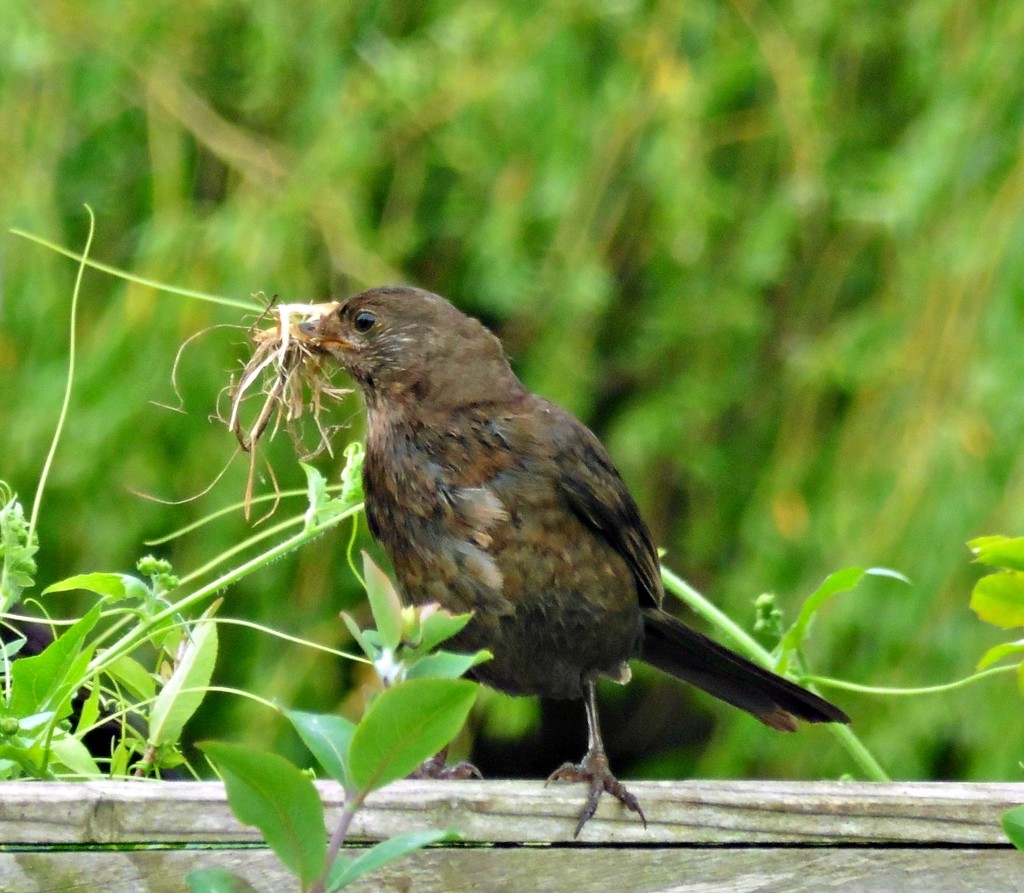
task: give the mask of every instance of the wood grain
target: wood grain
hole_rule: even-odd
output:
[[[649,818],[647,828],[611,798],[603,798],[596,817],[586,826],[577,843],[698,844],[1007,844],[998,821],[1004,809],[1024,803],[1024,784],[1016,783],[708,782],[631,782]],[[229,810],[222,784],[214,782],[100,782],[72,783],[6,782],[0,785],[0,845],[42,844],[217,843],[259,840],[255,831],[239,824]],[[370,797],[353,825],[353,838],[376,840],[416,828],[458,827],[466,841],[501,843],[568,843],[582,799],[582,786],[523,781],[400,781]],[[340,789],[333,783],[318,783],[330,816],[340,805]]]
[[[513,893],[794,893],[829,891],[860,893],[1005,893],[1024,889],[1024,855],[1008,849],[968,848],[952,851],[931,849],[731,848],[718,847],[627,849],[597,847],[572,849],[522,847],[509,849],[430,849],[400,860],[347,888],[355,893],[446,893],[506,891]],[[131,852],[0,853],[0,892],[20,893],[183,893],[186,872],[199,868],[225,867],[241,875],[260,893],[281,893],[298,889],[295,881],[267,850],[152,850]]]
[[[607,797],[577,842],[570,835],[583,798],[580,786],[517,781],[403,781],[373,796],[357,817],[350,838],[354,845],[421,828],[455,827],[462,832],[462,843],[425,850],[383,869],[353,889],[396,891],[652,891],[713,891],[896,890],[900,892],[1024,890],[1024,856],[1011,848],[998,823],[1003,810],[1024,802],[1023,784],[720,782],[633,782],[630,786],[646,808],[648,828]],[[185,890],[184,874],[199,867],[230,867],[263,892],[296,889],[293,881],[250,828],[240,825],[228,809],[222,784],[210,782],[109,782],[67,783],[11,782],[0,784],[0,893],[73,890],[77,893]],[[320,783],[330,822],[340,804],[337,785]]]

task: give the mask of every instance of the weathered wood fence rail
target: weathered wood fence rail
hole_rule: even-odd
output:
[[[1024,890],[1024,856],[1009,845],[998,821],[1003,810],[1024,803],[1024,784],[697,782],[635,782],[631,785],[650,819],[647,829],[608,797],[576,842],[570,836],[582,797],[577,785],[544,786],[539,782],[402,782],[373,795],[353,826],[352,839],[364,843],[415,829],[453,827],[462,831],[462,843],[425,850],[385,868],[353,889],[396,891],[674,891],[747,893],[824,890],[929,893]],[[216,783],[62,783],[0,782],[0,890],[4,893],[183,891],[185,874],[194,868],[219,866],[236,870],[260,891],[288,891],[296,886],[251,829],[237,823],[227,806],[223,787]],[[320,789],[329,808],[339,806],[339,788],[325,782]]]

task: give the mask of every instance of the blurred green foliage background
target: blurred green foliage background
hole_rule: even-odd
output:
[[[29,502],[57,416],[66,369],[73,263],[5,231],[15,225],[79,250],[89,202],[98,217],[93,257],[146,277],[237,298],[261,291],[290,300],[325,300],[377,284],[407,281],[442,293],[495,328],[528,385],[578,413],[603,438],[667,553],[666,562],[747,624],[757,594],[773,590],[789,616],[827,572],[851,564],[895,567],[914,582],[876,581],[828,607],[814,629],[814,670],[875,685],[924,685],[964,676],[1000,632],[982,626],[966,607],[975,571],[963,541],[980,533],[1024,533],[1024,6],[1015,0],[803,3],[745,0],[398,3],[90,2],[0,4],[0,211],[0,472]],[[221,389],[248,354],[243,329],[216,328],[187,347],[177,372],[185,409],[179,413],[170,378],[178,345],[204,327],[252,322],[236,311],[160,293],[93,271],[85,276],[73,410],[41,513],[40,584],[89,570],[130,570],[151,539],[242,497],[247,469],[228,431],[209,420]],[[620,775],[833,777],[852,768],[824,729],[784,737],[652,674],[604,694],[608,744]],[[1019,778],[1022,702],[1008,677],[940,696],[899,699],[831,693],[894,778]],[[226,593],[225,611],[328,643],[346,644],[337,611],[357,598],[339,532]],[[357,694],[361,676],[349,666],[247,631],[225,631],[217,679],[299,707],[328,709]],[[583,713],[566,731],[564,712],[490,698],[475,717],[476,756],[491,775],[542,774],[583,751]],[[210,702],[194,734],[294,744],[269,712],[226,696]],[[239,512],[157,551],[185,573],[245,536],[251,529]],[[293,447],[280,437],[270,452],[283,486],[301,484]],[[179,500],[200,492],[229,461],[226,477],[200,500],[165,506],[134,493]],[[360,436],[359,403],[353,398],[338,415]]]

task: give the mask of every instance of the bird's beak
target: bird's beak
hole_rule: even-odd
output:
[[[331,336],[329,321],[331,314],[339,307],[336,302],[301,306],[300,322],[293,321],[289,327],[291,334],[300,342],[312,348],[326,349],[328,344],[336,342],[338,339]],[[293,312],[299,315],[298,305],[293,305]]]

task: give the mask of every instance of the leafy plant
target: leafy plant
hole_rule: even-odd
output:
[[[981,620],[1004,629],[1024,626],[1024,537],[987,536],[972,540],[967,544],[975,554],[977,562],[997,569],[980,578],[973,587],[970,605]],[[1024,654],[1024,639],[992,647],[987,651],[978,664],[978,669],[984,669],[1005,658]],[[1019,686],[1024,693],[1024,661],[1019,666]]]
[[[489,657],[487,652],[459,655],[433,649],[465,627],[471,615],[451,615],[435,605],[403,608],[391,583],[364,552],[364,578],[376,629],[360,630],[348,614],[344,620],[372,662],[384,686],[357,724],[337,715],[284,711],[325,775],[341,784],[345,795],[344,806],[329,841],[325,832],[325,811],[310,777],[280,756],[241,745],[212,742],[199,745],[223,777],[232,809],[241,822],[256,826],[282,863],[296,876],[302,891],[335,891],[395,858],[454,835],[452,830],[413,832],[382,841],[354,860],[340,854],[353,818],[370,793],[408,774],[448,744],[462,726],[475,699],[477,684],[459,678],[470,666]],[[223,872],[197,872],[189,875],[190,888],[197,893],[215,893],[224,879]]]
[[[885,569],[846,568],[832,573],[805,600],[797,618],[790,627],[785,628],[781,611],[775,605],[774,597],[769,594],[760,596],[756,603],[759,628],[779,642],[774,651],[770,651],[681,578],[662,566],[662,577],[667,591],[679,598],[699,615],[731,638],[733,645],[752,659],[780,673],[793,676],[801,683],[811,685],[817,683],[845,687],[843,682],[809,675],[802,649],[816,615],[825,603],[838,594],[853,590],[866,576],[884,576],[906,581],[901,574]],[[827,726],[868,779],[880,781],[888,780],[888,775],[854,731],[847,725],[833,723]]]
[[[822,653],[867,634],[865,618],[887,614],[870,632],[874,645],[834,655],[850,680],[885,679],[890,658],[912,642],[921,680],[940,679],[967,649],[981,653],[984,625],[927,611],[930,599],[970,588],[954,545],[985,524],[1018,525],[1024,491],[1019,448],[1024,430],[1020,149],[1022,15],[1020,2],[872,4],[649,3],[191,4],[161,0],[123,6],[130,14],[81,16],[79,2],[0,3],[7,50],[0,60],[0,106],[14,123],[3,130],[5,224],[74,240],[82,195],[101,202],[100,260],[193,292],[179,301],[148,285],[87,273],[92,312],[82,322],[84,341],[102,348],[81,357],[78,450],[65,457],[64,507],[103,513],[103,528],[46,520],[40,578],[49,582],[79,570],[60,563],[84,553],[96,568],[131,569],[122,545],[177,523],[172,507],[117,512],[125,494],[96,468],[111,468],[117,480],[184,490],[222,459],[223,439],[204,418],[144,411],[182,334],[211,322],[236,324],[255,288],[313,297],[387,281],[412,281],[449,296],[502,331],[526,381],[593,423],[668,549],[734,613],[766,585],[806,594],[846,556],[907,570],[918,584],[891,613],[881,587],[858,588],[859,611],[838,612],[815,634]],[[45,441],[63,347],[52,326],[66,311],[64,259],[8,235],[1,248],[0,405],[5,424],[0,463],[27,502]],[[975,693],[986,722],[954,741],[963,778],[1008,776],[1016,770],[1015,717],[995,688]],[[744,718],[721,712],[712,763],[782,775],[793,765],[786,744],[750,749]],[[901,773],[920,778],[942,768],[934,733],[949,717],[938,697],[901,727]],[[237,355],[227,340],[204,351],[184,382],[187,399],[206,400]],[[293,562],[281,560],[247,588],[250,619],[272,618]],[[174,566],[189,570],[201,548],[217,551],[248,536],[241,511],[200,540],[183,541]],[[260,640],[242,688],[255,688],[292,658]],[[892,733],[890,710],[863,700],[856,721],[861,734],[883,740]],[[809,748],[799,770],[814,778],[842,770],[833,748]],[[210,727],[253,727],[253,711],[230,709],[196,718]],[[296,600],[311,601],[319,581],[303,574],[292,581]],[[341,554],[322,555],[324,573],[340,581]],[[233,304],[197,304],[194,292],[218,292]],[[699,755],[663,756],[677,773]]]
[[[1001,825],[1008,838],[1015,848],[1024,853],[1024,806],[1018,806],[1005,811],[1001,817]]]
[[[58,622],[50,622],[51,641],[34,656],[18,656],[28,640],[22,633],[3,645],[0,673],[4,689],[0,711],[0,778],[31,777],[48,779],[60,774],[91,777],[102,774],[98,763],[82,740],[99,722],[119,721],[121,733],[108,761],[108,774],[126,775],[132,757],[145,755],[134,768],[140,775],[179,764],[178,744],[182,728],[198,706],[209,679],[216,650],[216,630],[209,622],[218,605],[214,604],[194,624],[186,620],[180,605],[170,605],[167,597],[179,584],[167,562],[146,556],[137,565],[150,582],[128,574],[93,573],[78,575],[51,585],[41,595],[54,596],[73,590],[86,590],[98,597],[82,617],[60,622],[67,628],[58,633]],[[0,481],[0,617],[17,632],[20,624],[38,622],[36,618],[11,614],[12,609],[27,599],[36,574],[36,525],[48,476],[70,405],[76,362],[75,334],[78,297],[92,235],[93,216],[89,209],[90,229],[71,300],[68,374],[57,426],[41,471],[29,519],[9,484]],[[142,645],[154,645],[157,667],[147,672],[134,656]],[[72,705],[76,698],[82,703],[72,725]],[[47,605],[32,599],[45,612]]]
[[[340,491],[314,469],[306,465],[308,510],[247,538],[202,567],[176,580],[167,564],[147,557],[137,565],[140,576],[102,573],[81,574],[51,586],[42,593],[51,597],[80,588],[96,595],[96,604],[69,624],[41,654],[14,661],[25,639],[14,639],[2,648],[4,698],[0,720],[0,773],[46,777],[61,774],[95,775],[100,769],[80,741],[103,713],[120,718],[125,735],[110,758],[110,773],[156,773],[181,764],[180,736],[209,686],[217,649],[215,593],[360,512],[361,447],[350,445]],[[446,725],[427,722],[434,716],[459,715],[465,699],[441,691],[456,678],[485,656],[435,652],[434,647],[459,630],[461,620],[430,609],[402,609],[386,578],[369,562],[362,571],[378,627],[362,631],[347,614],[344,620],[387,687],[357,726],[337,717],[292,712],[291,720],[329,776],[343,784],[350,814],[360,807],[368,793],[389,782],[427,755],[398,747],[379,749],[383,732],[416,715],[414,708],[421,703],[434,703],[435,714],[420,717],[419,739],[428,744],[455,733]],[[663,571],[666,585],[757,659],[808,683],[888,695],[944,692],[996,672],[1021,668],[990,665],[1024,651],[1024,642],[1011,642],[988,650],[974,675],[948,684],[914,689],[885,689],[809,675],[802,649],[817,611],[837,594],[855,589],[867,575],[899,575],[876,569],[847,568],[830,575],[807,599],[788,629],[770,596],[759,600],[760,624],[774,633],[779,645],[771,653],[669,571]],[[0,604],[7,616],[33,586],[40,498],[57,440],[55,435],[29,519],[8,486],[0,484]],[[991,536],[971,543],[981,560],[1000,569],[979,581],[971,603],[980,616],[1004,627],[1021,625],[1021,541]],[[303,883],[336,889],[354,869],[336,858],[348,824],[338,826],[321,862],[302,847],[288,851],[289,825],[275,830],[268,822],[265,834]],[[210,745],[210,757],[221,769],[230,790],[243,791],[239,814],[266,820],[261,810],[284,795],[277,791],[253,792],[254,782],[266,774],[230,745]],[[885,778],[885,773],[850,729],[833,728],[868,777]],[[202,585],[196,584],[243,551],[296,526],[300,530]],[[74,308],[88,252],[88,243],[80,264],[72,310],[72,347],[62,420],[67,409],[74,369]],[[417,842],[420,837],[381,848],[366,865]],[[71,722],[74,699],[83,700],[77,722]],[[141,718],[148,732],[135,731],[131,716]],[[139,657],[148,648],[151,669]]]
[[[52,613],[54,599],[73,591],[90,592],[96,602],[79,618],[51,622],[52,639],[38,655],[19,656],[27,639],[21,634],[0,648],[3,700],[0,704],[0,778],[152,774],[183,765],[180,746],[183,730],[206,696],[216,660],[219,599],[211,602],[195,620],[187,617],[195,607],[211,600],[218,591],[358,512],[358,489],[329,487],[317,471],[309,467],[309,510],[284,524],[302,524],[300,531],[189,592],[186,587],[197,575],[179,579],[164,560],[146,556],[138,562],[139,575],[99,572],[80,574],[50,585],[32,603]],[[16,496],[0,481],[4,504],[0,512],[0,557],[4,601],[12,608],[33,587],[35,545]],[[100,724],[117,722],[119,735],[103,772],[82,741]],[[436,630],[462,628],[449,619],[428,613],[410,633],[416,640],[409,647],[410,668],[423,656],[419,651],[423,638],[436,645]],[[362,452],[359,448],[347,450],[349,481],[362,463]],[[20,624],[40,621],[6,610],[0,617],[16,630]],[[430,655],[448,666],[463,666],[462,656]],[[73,729],[70,722],[74,698],[83,701]],[[228,556],[223,556],[202,570],[207,573]]]
[[[1004,629],[1024,626],[1024,538],[995,535],[972,539],[968,544],[977,562],[995,570],[980,577],[972,589],[970,606],[981,620]],[[840,592],[851,590],[868,574],[888,576],[907,582],[900,574],[882,569],[862,570],[855,567],[833,573],[805,602],[797,621],[783,633],[780,613],[769,596],[762,596],[756,604],[761,628],[778,634],[779,645],[775,652],[775,668],[782,671],[789,667],[791,658],[796,657],[799,668],[806,669],[799,649],[814,615],[824,602]],[[990,647],[977,663],[975,672],[965,677],[943,684],[912,688],[891,688],[863,685],[842,680],[804,675],[804,680],[831,687],[883,696],[916,696],[946,693],[997,674],[1012,672],[1018,676],[1018,688],[1024,693],[1024,638]],[[1004,831],[1015,847],[1024,851],[1024,805],[1005,811],[1001,820]],[[833,725],[832,729],[851,749],[851,753],[869,773],[869,777],[883,777],[871,771],[871,759],[866,750],[860,753],[847,728]],[[733,632],[749,651],[767,660],[768,655],[740,629]],[[705,613],[709,609],[696,594],[688,593],[685,599]],[[673,581],[671,587],[679,591],[681,581]],[[1016,662],[1004,663],[1008,658],[1016,658]]]
[[[974,585],[969,605],[983,621],[1004,629],[1024,626],[1024,537],[1011,538],[999,535],[975,538],[967,544],[976,556],[976,561],[997,570],[981,577]],[[1016,671],[1019,691],[1024,692],[1024,638],[994,646],[984,653],[977,666],[979,671],[983,671],[1008,658],[1017,658]],[[1024,805],[1005,811],[1001,820],[1004,831],[1011,842],[1019,850],[1024,851]]]
[[[342,487],[328,487],[323,477],[309,468],[308,511],[271,529],[271,536],[298,524],[301,530],[197,587],[196,582],[267,536],[258,533],[182,579],[175,575],[167,561],[148,555],[137,562],[138,575],[101,572],[78,574],[55,583],[33,597],[38,546],[36,527],[46,483],[70,404],[75,371],[75,325],[78,295],[92,237],[90,210],[90,231],[80,263],[71,305],[71,338],[67,382],[59,418],[28,518],[12,487],[0,480],[0,618],[15,635],[0,646],[0,778],[36,778],[150,775],[183,765],[180,737],[208,692],[217,654],[218,591],[359,512],[361,495],[356,483],[363,456],[359,447],[348,449]],[[93,756],[83,739],[101,725],[114,726],[110,756]],[[49,616],[73,613],[58,604],[70,591],[90,593],[93,602],[81,616],[51,621]],[[37,654],[25,656],[25,624],[42,623],[48,627],[49,641]],[[43,619],[13,612],[22,603],[39,610]]]
[[[3,681],[2,718],[4,741],[0,754],[0,777],[51,778],[65,773],[80,776],[116,775],[146,774],[181,764],[178,747],[183,726],[199,706],[211,675],[216,653],[216,631],[212,620],[218,601],[192,623],[168,606],[166,595],[177,583],[167,563],[147,556],[137,566],[150,580],[127,574],[94,573],[79,575],[51,585],[41,594],[52,598],[34,603],[53,610],[53,596],[84,589],[96,596],[94,604],[78,619],[51,623],[52,638],[38,654],[21,656],[27,638],[21,634],[4,645],[0,677]],[[33,586],[31,551],[17,520],[24,516],[13,493],[4,506],[7,532],[0,549],[6,573],[4,599],[11,609]],[[120,734],[104,773],[82,740],[100,723],[118,721]],[[117,653],[108,642],[124,627],[138,640],[134,649]],[[155,665],[148,671],[136,655],[143,644],[153,646],[150,659]],[[6,611],[2,615],[8,624],[40,621]],[[72,726],[72,703],[81,702]]]
[[[0,612],[5,612],[18,602],[25,590],[33,585],[36,568],[34,556],[38,549],[37,539],[26,518],[21,504],[6,482],[0,481],[0,559]]]
[[[181,579],[166,561],[148,555],[137,563],[139,575],[99,572],[78,574],[50,585],[37,599],[29,596],[37,570],[35,524],[47,476],[69,405],[74,372],[74,317],[87,243],[72,304],[72,347],[65,401],[29,519],[10,486],[0,481],[0,616],[9,624],[33,620],[10,612],[26,600],[44,609],[68,592],[90,592],[95,602],[80,618],[51,622],[52,640],[38,655],[19,656],[27,638],[18,637],[2,645],[0,724],[0,777],[73,775],[95,777],[104,773],[81,739],[99,721],[119,720],[121,730],[108,761],[108,775],[155,774],[183,763],[180,742],[184,727],[208,693],[217,655],[216,599],[192,621],[188,614],[223,588],[360,511],[362,446],[349,445],[339,487],[331,487],[316,469],[305,465],[307,511],[251,538]],[[202,748],[223,776],[230,801],[240,820],[258,825],[284,864],[296,874],[303,889],[335,890],[400,855],[450,835],[449,831],[411,833],[384,841],[355,860],[339,856],[351,819],[371,792],[403,776],[446,745],[461,727],[475,698],[476,684],[457,677],[489,654],[453,654],[436,648],[463,628],[471,615],[452,615],[433,606],[404,609],[386,577],[364,553],[364,575],[377,630],[359,630],[351,616],[344,618],[385,685],[357,725],[339,716],[292,712],[286,714],[328,775],[344,785],[345,806],[328,845],[322,805],[310,778],[279,756],[225,743],[208,743]],[[195,589],[190,586],[244,549],[299,523],[301,530]],[[192,876],[194,890],[244,889],[244,882],[219,870]],[[153,666],[147,670],[141,653],[148,648]],[[81,699],[76,721],[72,723],[72,702]]]

